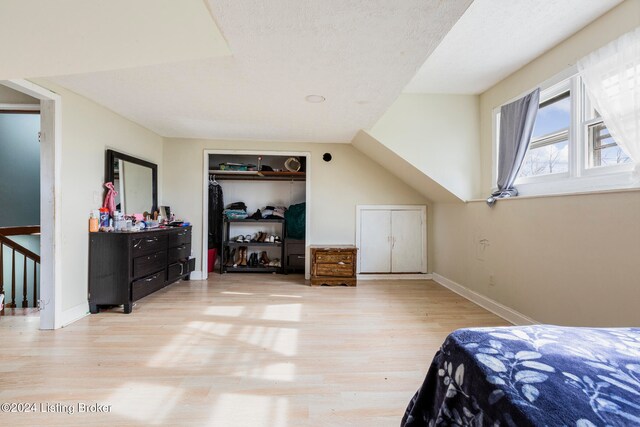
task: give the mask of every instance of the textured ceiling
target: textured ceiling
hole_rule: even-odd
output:
[[[419,93],[463,93],[474,94],[481,93],[574,33],[610,9],[623,1],[619,0],[475,0],[465,13],[407,86],[404,92]]]
[[[53,78],[56,82],[101,104],[165,136],[177,137],[349,142],[360,128],[370,128],[396,98],[425,60],[467,8],[472,0],[356,0],[270,0],[217,0],[208,2],[210,9],[231,50],[232,56]],[[326,97],[325,103],[311,104],[304,100],[309,93]]]
[[[0,70],[0,80],[16,78],[26,78],[99,71],[229,55],[227,44],[218,29],[203,0],[41,0],[0,0],[0,51],[2,55]]]

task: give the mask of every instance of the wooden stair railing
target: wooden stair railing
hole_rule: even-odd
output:
[[[37,308],[37,295],[38,291],[37,286],[37,265],[40,264],[40,256],[36,254],[12,240],[7,236],[24,235],[35,235],[40,233],[40,226],[23,226],[19,227],[0,227],[0,293],[5,295],[4,282],[4,246],[6,246],[12,251],[11,274],[11,301],[5,300],[5,308],[16,308],[16,265],[15,258],[16,252],[24,256],[23,267],[23,295],[22,308],[29,308],[28,294],[27,273],[27,260],[33,261],[33,297],[32,306]]]

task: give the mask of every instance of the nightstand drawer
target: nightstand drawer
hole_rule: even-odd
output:
[[[318,263],[342,263],[349,264],[353,263],[353,254],[350,252],[341,253],[337,252],[316,252],[315,257],[315,261]]]
[[[337,264],[316,264],[314,272],[316,276],[328,276],[349,277],[353,276],[354,272],[354,268],[353,264]]]

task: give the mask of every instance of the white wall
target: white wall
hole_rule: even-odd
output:
[[[347,144],[325,144],[203,140],[179,139],[164,139],[164,202],[187,220],[193,223],[193,253],[197,257],[196,270],[201,268],[202,239],[203,167],[204,150],[269,150],[311,153],[310,171],[311,189],[310,200],[307,210],[311,220],[308,244],[355,244],[355,207],[359,204],[427,204],[426,199],[394,176]],[[321,159],[324,152],[331,152],[333,160],[327,163]]]
[[[640,191],[554,197],[524,198],[499,201],[492,210],[482,201],[464,204],[435,204],[434,209],[434,272],[542,322],[575,325],[615,325],[640,326],[640,316],[637,303],[640,299],[640,290],[637,265],[640,258]],[[480,96],[481,127],[482,193],[488,195],[491,188],[491,111],[496,107],[566,69],[582,56],[640,25],[640,1],[628,0],[492,88]],[[486,238],[489,244],[483,256],[478,257],[478,242]],[[491,275],[495,285],[489,285]]]
[[[374,138],[462,200],[469,200],[478,196],[480,189],[479,185],[480,171],[478,162],[479,148],[479,97],[474,95],[408,94],[402,94],[380,119],[369,132]]]
[[[98,208],[102,205],[105,162],[105,150],[110,148],[156,163],[159,167],[159,189],[162,189],[161,175],[163,156],[162,138],[150,131],[79,95],[44,80],[38,80],[34,82],[59,94],[62,99],[62,134],[61,209],[60,216],[62,224],[62,309],[68,310],[81,305],[87,305],[88,251],[88,220],[90,211]]]

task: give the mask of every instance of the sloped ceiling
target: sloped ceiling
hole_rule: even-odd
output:
[[[396,98],[421,65],[467,8],[472,0],[359,0],[346,2],[342,0],[241,0],[220,0],[207,3],[230,48],[233,56],[59,77],[52,79],[57,83],[98,102],[164,136],[172,137],[327,142],[349,142],[360,128],[370,128]],[[312,93],[327,98],[323,104],[310,104],[304,98]]]
[[[447,189],[431,178],[423,172],[412,165],[404,158],[393,151],[372,136],[367,131],[361,130],[353,139],[352,144],[355,148],[390,172],[392,173],[431,202],[454,202],[461,203],[464,202]]]
[[[83,73],[230,55],[227,45],[203,0],[1,0],[0,5],[0,51],[2,55],[2,65],[0,69],[0,80]]]

